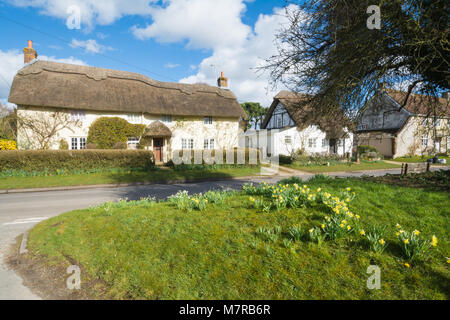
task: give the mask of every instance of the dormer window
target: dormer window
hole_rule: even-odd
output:
[[[208,117],[204,117],[204,124],[209,125],[211,125],[213,122],[213,120],[211,116],[206,116]]]
[[[78,121],[83,122],[85,120],[86,116],[86,115],[85,111],[81,111],[77,110],[75,111],[71,111],[70,118],[72,122],[74,122]]]
[[[141,120],[141,116],[138,114],[128,114],[127,116],[128,122],[133,123],[133,124],[140,123]]]
[[[165,123],[171,123],[172,121],[172,116],[170,115],[163,115],[162,118],[162,122]]]

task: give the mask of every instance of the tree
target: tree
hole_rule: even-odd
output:
[[[16,140],[17,135],[15,115],[15,111],[8,108],[4,105],[0,103],[0,139]]]
[[[27,148],[40,149],[44,150],[49,149],[58,142],[59,134],[61,130],[67,129],[74,132],[74,128],[81,127],[81,121],[72,119],[70,115],[66,112],[58,111],[53,112],[36,112],[28,114],[24,114],[20,115],[16,113],[15,118],[19,130],[21,134],[19,143],[22,148]]]
[[[256,129],[258,126],[258,124],[261,124],[268,109],[260,105],[260,103],[252,102],[246,102],[241,104],[242,108],[244,109],[248,116],[247,130],[248,129],[253,127]]]
[[[374,3],[369,0],[313,0],[309,1],[299,1],[298,5],[286,6],[286,13],[289,23],[281,27],[280,32],[276,35],[277,53],[267,60],[263,70],[269,70],[272,84],[280,82],[293,91],[309,93],[311,97],[303,102],[321,110],[318,115],[340,107],[350,111],[358,111],[379,88],[381,83],[392,86],[406,83],[408,88],[403,106],[413,91],[437,98],[442,92],[449,90],[449,8],[447,0],[379,0],[378,4],[381,11],[381,29],[369,29],[367,25],[370,16],[367,12],[368,7]],[[436,112],[430,102],[429,113]]]

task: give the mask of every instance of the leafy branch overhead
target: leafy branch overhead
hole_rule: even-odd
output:
[[[247,129],[253,128],[257,128],[257,126],[261,124],[268,110],[268,108],[266,108],[260,105],[260,103],[252,102],[246,102],[241,104],[242,107],[247,114]]]
[[[436,97],[449,89],[449,10],[448,2],[444,0],[400,0],[378,1],[381,12],[381,29],[370,30],[367,26],[367,20],[370,15],[366,13],[367,9],[374,2],[366,0],[313,0],[298,2],[298,6],[287,6],[286,13],[289,23],[284,25],[276,37],[278,52],[268,59],[263,69],[270,71],[272,84],[282,83],[292,90],[311,94],[309,104],[326,112],[333,106],[343,107],[348,111],[358,111],[383,83],[391,87],[403,85],[408,93],[404,105],[413,91]]]

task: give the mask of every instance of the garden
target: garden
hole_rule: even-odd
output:
[[[31,230],[28,241],[28,258],[50,267],[66,267],[74,263],[82,267],[83,283],[102,283],[101,290],[85,284],[89,298],[136,299],[449,299],[449,247],[448,239],[450,200],[446,191],[429,192],[423,188],[414,188],[358,179],[336,179],[318,175],[306,183],[294,177],[276,184],[245,185],[240,191],[216,190],[201,194],[177,193],[166,200],[144,199],[133,201],[122,200],[64,214],[41,223]],[[367,270],[370,265],[377,265],[381,271],[381,288],[372,290],[367,288]]]

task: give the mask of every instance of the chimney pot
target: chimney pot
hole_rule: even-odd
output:
[[[228,86],[228,77],[227,79],[224,75],[224,72],[221,72],[221,74],[218,80],[217,79],[218,85],[218,87],[223,88],[227,88]]]
[[[38,55],[36,51],[33,47],[33,43],[32,40],[28,40],[28,45],[27,47],[23,49],[24,55],[24,63],[26,64],[31,62],[35,59],[36,59]]]

